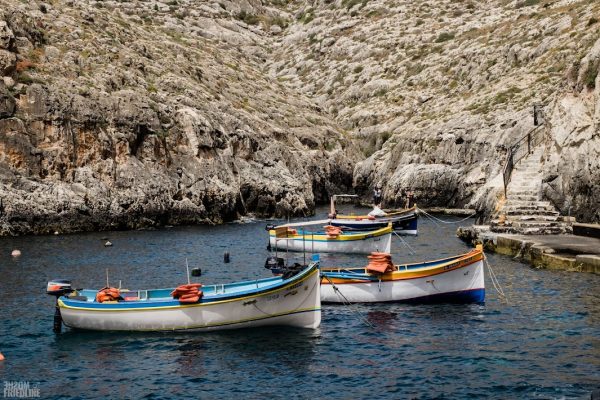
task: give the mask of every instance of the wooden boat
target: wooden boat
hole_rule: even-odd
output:
[[[57,295],[57,312],[66,326],[80,329],[110,331],[203,331],[255,327],[270,325],[282,325],[306,328],[315,328],[320,325],[321,317],[320,289],[318,263],[313,262],[295,275],[286,279],[282,276],[257,280],[218,285],[203,286],[200,298],[195,302],[183,302],[184,295],[177,300],[171,295],[177,290],[165,289],[126,291],[120,290],[120,300],[100,302],[96,300],[97,294],[102,297],[97,290],[73,291],[69,289],[63,290],[49,282],[48,294]],[[57,322],[55,314],[55,331]]]
[[[333,234],[324,231],[314,232],[305,231],[303,226],[297,230],[292,228],[299,224],[287,224],[269,230],[269,242],[271,249],[298,251],[316,253],[359,253],[366,254],[376,251],[390,252],[392,228],[390,223],[385,227],[370,231],[337,231]]]
[[[409,235],[418,235],[418,216],[415,205],[412,208],[400,210],[387,211],[385,216],[377,217],[366,215],[337,215],[330,221],[331,225],[341,227],[345,229],[368,230],[381,228],[391,223],[394,231],[400,234]]]
[[[323,302],[331,303],[360,302],[415,302],[420,303],[443,302],[466,303],[483,303],[485,296],[485,289],[483,267],[483,248],[480,246],[468,253],[438,260],[419,263],[400,265],[394,265],[390,263],[390,267],[376,272],[369,267],[355,268],[322,268],[321,294]],[[381,259],[377,259],[374,269],[382,266]]]

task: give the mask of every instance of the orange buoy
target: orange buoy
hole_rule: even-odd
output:
[[[1,352],[0,354],[0,361],[4,361],[5,359],[5,358]]]

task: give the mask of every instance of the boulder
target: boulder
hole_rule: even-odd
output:
[[[8,50],[12,49],[14,42],[15,38],[13,33],[6,21],[0,20],[0,49]]]
[[[15,70],[17,59],[16,54],[8,50],[0,49],[0,75],[8,75],[12,74]]]
[[[4,118],[8,118],[12,116],[15,112],[16,102],[14,98],[10,93],[4,84],[4,83],[0,82],[0,119]]]

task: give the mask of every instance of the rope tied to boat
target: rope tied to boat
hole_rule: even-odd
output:
[[[412,255],[416,254],[415,250],[408,244],[408,242],[403,239],[401,235],[399,235],[396,231],[392,231],[402,242],[409,250],[410,251]]]
[[[478,214],[478,212],[475,212],[468,216],[460,220],[454,221],[446,221],[436,217],[430,214],[424,210],[417,207],[416,210],[429,218],[433,221],[437,221],[441,223],[448,224],[455,224],[463,222],[466,220],[471,218]]]
[[[327,280],[331,284],[334,291],[342,301],[342,304],[346,306],[354,313],[355,313],[359,320],[375,330],[375,326],[367,319],[363,315],[360,311],[352,307],[353,305],[343,294],[339,289],[333,282],[329,276],[323,275]]]
[[[489,272],[490,280],[491,281],[494,288],[498,294],[501,301],[502,301],[506,304],[510,304],[507,297],[493,269],[487,259],[487,257],[484,252],[483,255],[483,259],[486,266]]]

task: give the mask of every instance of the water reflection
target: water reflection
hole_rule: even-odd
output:
[[[393,312],[378,310],[368,311],[366,318],[369,323],[376,329],[384,331],[390,331],[394,329],[393,322],[396,320],[397,314]]]

